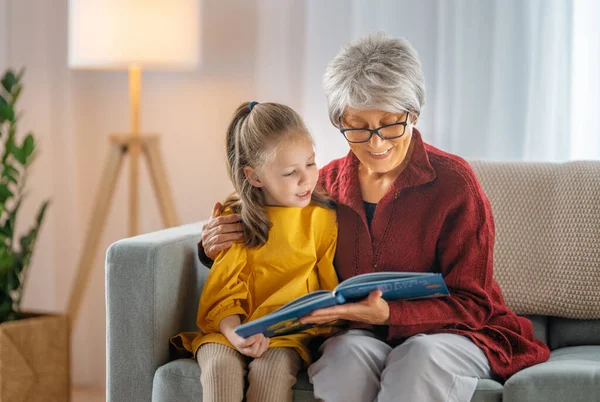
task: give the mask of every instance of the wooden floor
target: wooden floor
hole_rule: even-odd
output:
[[[76,388],[72,390],[71,397],[71,402],[105,402],[106,398],[105,395],[105,391],[101,389],[88,389]]]

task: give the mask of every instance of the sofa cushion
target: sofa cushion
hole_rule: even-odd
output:
[[[192,358],[186,358],[172,361],[158,368],[154,376],[153,384],[152,397],[152,402],[170,402],[174,401],[183,402],[195,402],[202,401],[202,389],[200,381],[200,370],[198,365]],[[502,385],[492,380],[479,380],[476,392],[471,402],[500,402],[502,399]],[[294,388],[293,402],[311,402],[316,401],[313,396],[313,388],[308,379],[307,373],[303,369],[298,376],[298,381]]]
[[[179,401],[202,401],[202,387],[199,379],[200,371],[198,364],[190,358],[176,360],[168,363],[158,368],[154,375],[152,394],[152,401],[156,402]]]
[[[496,224],[496,234],[494,263],[495,277],[501,288],[508,306],[518,314],[532,314],[584,319],[600,319],[600,294],[596,285],[600,282],[600,201],[600,161],[575,161],[563,163],[493,162],[473,161],[472,165],[491,204]]]
[[[471,400],[471,402],[501,402],[503,397],[503,386],[499,383],[493,380],[489,379],[479,379],[477,385],[476,391]]]
[[[195,402],[202,401],[202,387],[200,381],[200,370],[198,365],[192,358],[185,358],[172,361],[158,368],[154,376],[153,384],[152,397],[152,402],[170,402],[175,401],[182,402],[191,401]],[[298,376],[298,381],[294,388],[294,402],[310,402],[315,401],[312,390],[312,385],[309,383],[306,371],[302,371]]]
[[[545,316],[534,315],[524,316],[524,317],[529,319],[533,323],[534,334],[535,338],[541,341],[546,344],[548,344],[548,333],[549,317]]]
[[[551,350],[568,346],[591,345],[600,345],[600,320],[579,320],[553,317],[549,317],[548,344]]]
[[[552,351],[550,359],[546,362],[527,368],[517,373],[508,379],[504,386],[504,399],[508,401],[521,402],[561,402],[565,401],[572,402],[579,402],[600,401],[600,346],[576,346],[563,348]]]

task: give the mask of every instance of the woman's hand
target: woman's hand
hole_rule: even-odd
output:
[[[202,227],[202,245],[206,256],[213,260],[217,257],[220,252],[232,246],[234,241],[243,239],[243,227],[240,221],[239,215],[235,214],[221,216],[220,211],[222,206],[219,202],[214,205],[210,221]]]
[[[241,353],[249,357],[258,358],[267,350],[270,342],[270,338],[266,338],[263,334],[256,334],[247,338],[243,338],[233,331],[241,322],[240,315],[233,315],[223,318],[219,324],[219,328],[221,332],[236,349]]]
[[[346,320],[367,323],[375,325],[380,325],[389,324],[389,317],[390,313],[388,304],[382,297],[382,292],[379,290],[375,290],[364,300],[354,303],[349,303],[341,305],[313,311],[310,315],[301,318],[300,322],[304,324],[323,324],[338,320]]]

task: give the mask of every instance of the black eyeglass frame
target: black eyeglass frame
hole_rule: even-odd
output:
[[[342,116],[339,117],[339,129],[342,134],[347,141],[351,143],[364,143],[368,142],[372,137],[374,133],[383,140],[389,140],[396,139],[401,137],[405,134],[410,112],[407,112],[405,120],[401,122],[398,122],[387,125],[385,125],[375,129],[363,128],[342,128]],[[363,141],[350,141],[346,134],[349,131],[369,131],[370,133],[369,137]],[[388,127],[397,126],[400,125],[404,127],[401,134],[397,136],[391,137],[385,137],[378,131]]]

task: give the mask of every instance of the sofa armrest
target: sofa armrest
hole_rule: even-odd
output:
[[[107,378],[107,401],[122,402],[151,401],[153,376],[157,368],[169,361],[169,338],[183,330],[192,330],[199,295],[209,270],[199,263],[197,255],[197,243],[201,237],[202,222],[159,231],[117,241],[108,248],[106,259]]]

